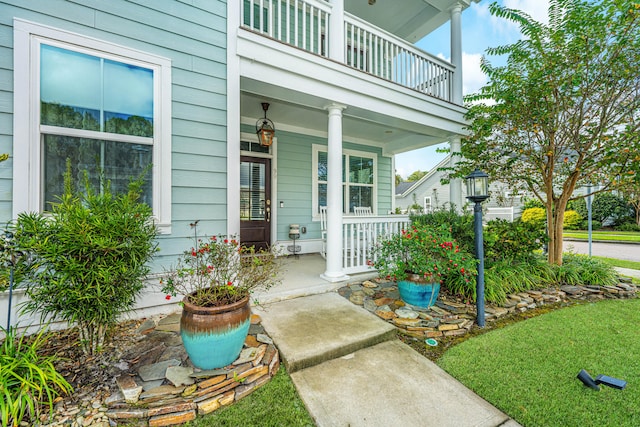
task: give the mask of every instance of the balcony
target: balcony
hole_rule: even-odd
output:
[[[398,37],[348,13],[332,16],[333,10],[332,5],[320,0],[244,0],[240,27],[264,36],[328,59],[339,62],[352,68],[444,101],[452,102],[455,66],[427,53]]]

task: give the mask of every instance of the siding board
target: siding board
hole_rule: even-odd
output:
[[[227,153],[226,104],[226,30],[227,5],[225,1],[207,0],[202,2],[165,0],[0,0],[0,152],[11,152],[13,141],[13,17],[26,20],[168,58],[172,65],[172,134],[164,139],[172,143],[172,177],[172,235],[162,236],[159,241],[163,251],[161,264],[154,262],[155,267],[167,264],[190,243],[182,237],[192,235],[188,223],[201,218],[202,231],[216,235],[226,229]],[[0,221],[11,218],[12,177],[10,160],[2,164],[6,169],[0,170]]]

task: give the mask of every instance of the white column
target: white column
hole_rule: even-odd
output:
[[[456,179],[451,179],[449,187],[450,193],[450,203],[455,206],[456,210],[460,213],[464,203],[462,199],[462,182],[460,178],[454,178]],[[450,141],[450,167],[455,168],[457,163],[460,158],[459,154],[461,150],[461,138],[458,136],[454,136]]]
[[[332,9],[329,21],[329,58],[330,58],[340,63],[344,63],[344,59],[345,45],[344,40],[345,36],[344,23],[344,0],[331,0]]]
[[[462,87],[463,89],[462,62],[462,45],[461,14],[462,8],[460,4],[456,4],[451,10],[451,23],[450,27],[451,33],[450,37],[451,51],[451,61],[455,68],[453,83],[452,101],[457,104],[462,104],[463,98]]]
[[[328,111],[327,184],[327,226],[326,259],[326,272],[320,276],[326,280],[332,282],[342,281],[348,278],[343,272],[342,267],[343,242],[342,237],[343,224],[342,199],[342,112],[347,106],[334,103],[325,107]]]
[[[452,100],[455,104],[463,105],[462,45],[461,14],[462,8],[460,4],[456,4],[451,10],[451,62],[456,68],[454,74]],[[451,180],[449,185],[450,193],[450,203],[455,206],[458,211],[461,211],[463,205],[462,194],[462,184],[461,179],[457,178]],[[460,158],[459,154],[461,150],[461,140],[458,135],[450,140],[450,167],[455,168]]]

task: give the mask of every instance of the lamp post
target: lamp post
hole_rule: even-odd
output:
[[[478,265],[476,285],[476,295],[477,323],[480,328],[485,326],[484,270],[483,232],[482,223],[482,208],[481,203],[488,198],[488,175],[477,169],[466,177],[467,199],[475,203],[474,212],[475,255],[479,262]]]

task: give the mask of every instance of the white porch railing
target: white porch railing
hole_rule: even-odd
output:
[[[413,45],[355,16],[345,13],[343,47],[345,64],[354,68],[434,97],[452,102],[452,93],[454,66],[417,48]],[[329,57],[329,47],[332,6],[325,1],[315,0],[242,0],[242,27],[318,55]]]
[[[343,219],[343,271],[348,274],[372,271],[368,265],[368,261],[373,261],[370,249],[378,240],[379,238],[387,235],[400,233],[402,229],[407,228],[410,224],[409,216],[403,215],[390,215],[388,216],[345,216]]]
[[[375,27],[357,17],[345,13],[345,59],[347,65],[434,97],[451,101],[454,67],[439,58],[431,56],[403,40],[393,35]]]
[[[517,208],[512,206],[513,207],[505,207],[501,208],[497,207],[493,207],[487,208],[485,216],[485,221],[489,221],[495,219],[504,219],[508,221],[513,222],[516,217],[520,215],[521,208]]]

